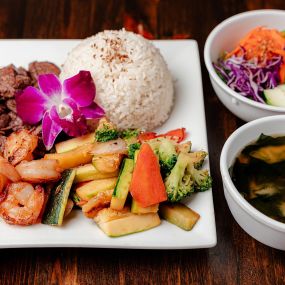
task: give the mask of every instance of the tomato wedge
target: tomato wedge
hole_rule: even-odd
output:
[[[131,182],[130,188],[130,192],[133,198],[143,207],[147,207],[167,200],[167,196],[164,183],[160,173],[160,167],[157,158],[148,143],[143,143],[140,149],[134,169]]]
[[[179,128],[166,132],[167,133],[157,135],[155,132],[148,132],[142,133],[138,136],[138,140],[141,142],[153,139],[159,137],[163,137],[168,138],[175,141],[179,143],[184,140],[186,136],[185,129],[186,128]]]

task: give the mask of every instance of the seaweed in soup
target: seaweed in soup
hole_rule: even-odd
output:
[[[237,157],[231,169],[231,174],[233,182],[238,190],[249,203],[264,214],[278,221],[285,223],[285,141],[285,136],[274,137],[261,134],[257,141],[245,147]]]

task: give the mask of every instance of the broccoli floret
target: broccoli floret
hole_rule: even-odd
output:
[[[130,144],[128,147],[128,154],[129,158],[134,159],[135,151],[140,149],[141,145],[140,143],[132,143],[134,144]]]
[[[160,159],[159,161],[162,175],[164,177],[166,177],[170,172],[173,168],[177,160],[177,156],[176,154],[171,156],[165,160]]]
[[[201,170],[195,169],[193,166],[192,172],[191,170],[194,181],[194,188],[195,192],[203,192],[211,188],[212,184],[212,179],[207,170]]]
[[[198,151],[196,152],[191,152],[187,154],[189,156],[190,160],[194,165],[194,166],[196,169],[200,169],[202,166],[207,155],[207,152],[203,151]]]
[[[157,138],[148,141],[152,149],[157,156],[159,160],[161,172],[162,176],[165,177],[169,174],[171,170],[174,166],[177,160],[177,155],[175,145],[171,140],[164,138]]]
[[[190,172],[189,163],[189,159],[186,154],[182,153],[181,152],[178,156],[177,161],[175,165],[171,171],[168,177],[166,178],[165,183],[167,195],[170,202],[178,202],[184,198],[190,195],[194,192],[194,182]]]
[[[137,129],[126,129],[128,130],[124,130],[120,133],[120,137],[124,139],[129,139],[134,137],[136,138],[139,134],[139,130]]]
[[[163,138],[159,140],[161,142],[158,149],[159,160],[161,169],[162,176],[164,177],[168,175],[173,168],[177,160],[177,155],[176,151],[175,146],[170,140]]]
[[[119,133],[114,125],[110,122],[109,122],[104,118],[100,120],[99,125],[96,131],[95,132],[95,140],[98,142],[106,142],[108,141],[117,139],[119,137]]]
[[[210,176],[208,171],[195,168],[195,160],[187,153],[180,153],[178,156],[177,161],[170,173],[165,180],[166,191],[170,202],[178,202],[185,197],[189,196],[194,192],[202,192],[207,190],[211,187],[212,183],[212,179]]]
[[[97,142],[106,142],[112,140],[114,140],[118,138],[118,134],[117,130],[105,128],[106,129],[97,130],[95,133],[95,138]]]
[[[120,132],[119,136],[123,139],[124,139],[128,146],[132,144],[134,144],[138,142],[138,136],[140,131],[137,129],[126,129],[128,130],[124,130]]]

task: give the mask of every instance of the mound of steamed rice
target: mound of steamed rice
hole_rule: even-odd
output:
[[[173,84],[171,75],[163,58],[159,51],[151,42],[136,34],[122,30],[117,31],[105,31],[85,39],[69,53],[68,57],[63,66],[61,77],[63,79],[74,75],[81,70],[89,70],[91,73],[96,85],[96,102],[103,107],[108,118],[120,128],[138,128],[147,130],[151,130],[160,125],[168,118],[173,102]]]

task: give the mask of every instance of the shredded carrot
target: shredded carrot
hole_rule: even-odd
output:
[[[285,63],[283,63],[280,68],[279,74],[281,83],[285,83]]]
[[[284,56],[285,39],[282,35],[282,33],[275,29],[267,29],[263,27],[257,27],[251,31],[243,38],[239,41],[238,46],[231,52],[226,55],[227,59],[233,55],[241,56],[245,51],[245,57],[248,59],[257,58],[261,61],[272,58],[275,54],[281,54]]]
[[[285,38],[281,32],[275,29],[269,29],[262,27],[257,27],[249,32],[245,37],[240,40],[237,47],[232,51],[226,55],[226,59],[234,55],[239,56],[244,55],[246,59],[257,58],[259,62],[264,62],[269,59],[277,55],[281,55],[283,58],[283,64],[280,70],[280,77],[281,83],[285,83],[285,66],[284,68],[285,60]]]

